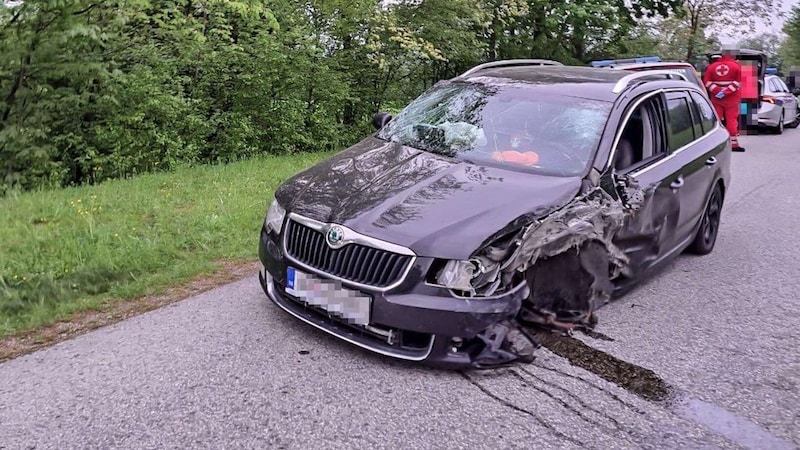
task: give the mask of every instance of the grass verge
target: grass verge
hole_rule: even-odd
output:
[[[100,312],[113,318],[140,310],[153,309],[148,306],[174,300],[177,292],[195,293],[205,278],[229,281],[225,274],[250,265],[257,259],[258,232],[274,190],[280,182],[331,153],[262,157],[226,165],[179,169],[172,173],[148,174],[126,180],[117,180],[98,185],[22,194],[0,199],[0,210],[4,224],[0,232],[0,347],[23,338],[33,343],[44,338],[35,332],[72,322],[86,322],[86,317],[98,318],[87,312]],[[122,304],[126,301],[140,301],[140,307]],[[0,348],[0,360],[10,350]]]

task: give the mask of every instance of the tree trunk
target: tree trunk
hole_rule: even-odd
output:
[[[695,55],[695,51],[696,47],[697,37],[699,29],[699,11],[691,11],[690,22],[690,34],[689,39],[687,45],[687,50],[686,61],[691,63]]]
[[[2,116],[2,122],[5,123],[9,117],[14,104],[16,101],[16,95],[22,85],[25,78],[26,72],[31,60],[30,53],[22,59],[20,68],[18,72],[11,90],[5,100],[6,106]]]
[[[488,52],[489,50],[488,59],[491,61],[497,59],[497,45],[498,39],[497,35],[498,19],[496,15],[495,15],[492,20],[490,28],[489,45]]]

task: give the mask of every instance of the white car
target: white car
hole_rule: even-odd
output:
[[[766,75],[764,83],[764,88],[758,111],[758,121],[759,125],[769,128],[779,135],[783,132],[784,126],[793,128],[800,124],[800,111],[798,107],[798,99],[791,91],[779,76],[773,75]]]

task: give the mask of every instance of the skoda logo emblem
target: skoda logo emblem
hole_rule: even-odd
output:
[[[342,246],[344,241],[344,232],[343,228],[337,225],[332,225],[329,229],[326,235],[326,240],[329,246],[333,248],[337,248]]]

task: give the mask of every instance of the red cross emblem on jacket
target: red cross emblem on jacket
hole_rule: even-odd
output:
[[[709,93],[710,97],[716,102],[727,104],[739,104],[741,100],[741,77],[742,73],[740,64],[729,55],[725,55],[708,66],[703,78],[704,84]]]
[[[741,83],[742,70],[740,64],[730,55],[724,54],[719,59],[708,66],[703,76],[703,81],[718,116],[724,123],[731,137],[731,143],[734,150],[744,151],[738,143],[740,106],[742,96]]]

